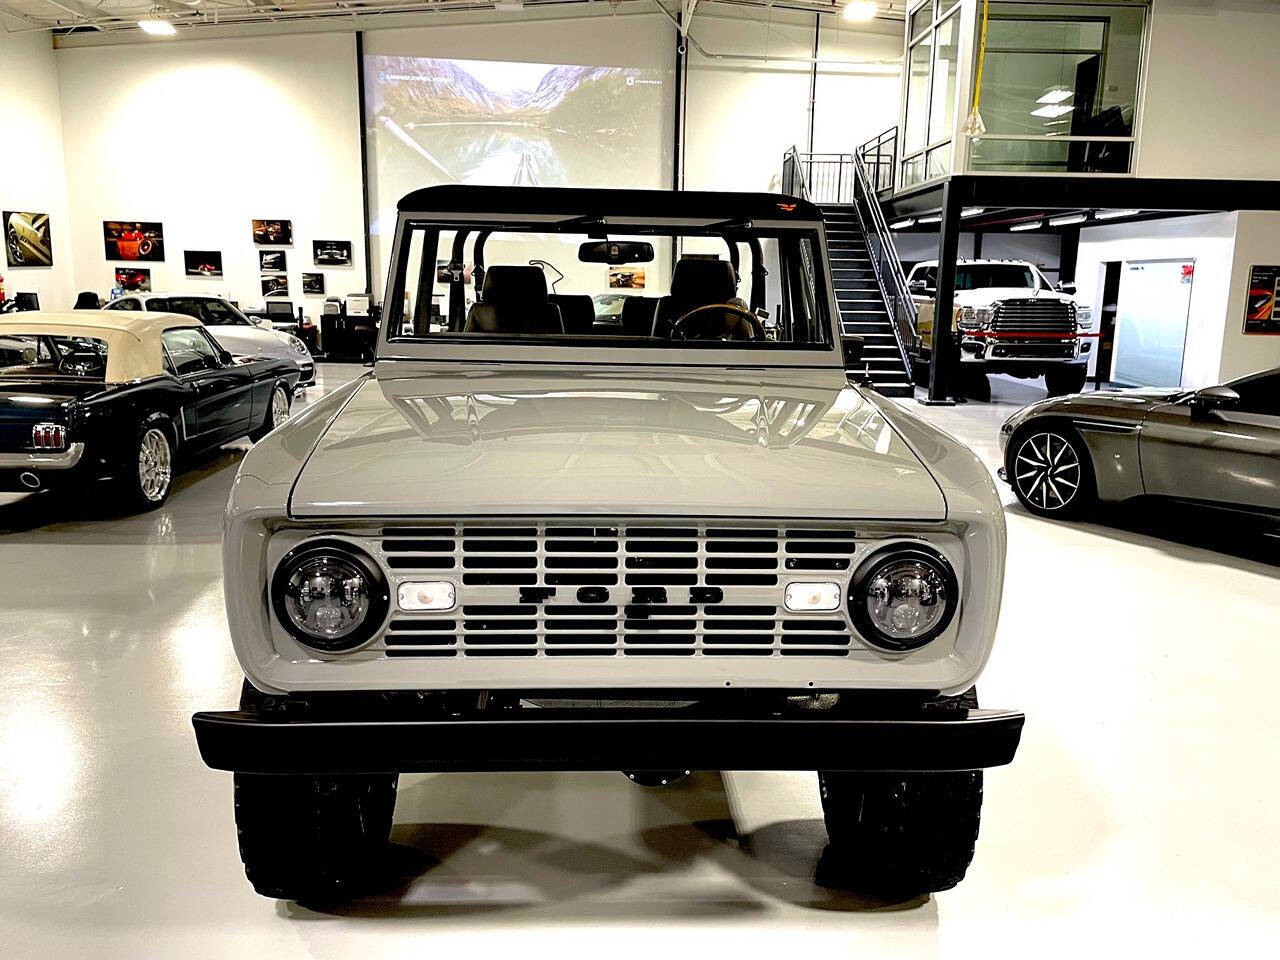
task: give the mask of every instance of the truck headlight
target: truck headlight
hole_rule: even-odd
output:
[[[271,594],[273,609],[282,626],[302,644],[326,652],[339,652],[353,649],[368,640],[382,624],[388,610],[389,598],[386,582],[376,565],[360,551],[340,541],[315,541],[299,545],[281,560],[273,576]]]
[[[1090,328],[1092,324],[1092,308],[1088,306],[1078,306],[1076,313],[1078,329],[1082,330],[1086,330]]]
[[[994,311],[989,307],[979,307],[965,306],[960,308],[958,316],[958,327],[962,330],[979,330],[990,326]]]
[[[896,652],[916,649],[932,641],[947,628],[955,612],[958,600],[958,583],[950,564],[932,548],[915,545],[886,547],[868,557],[855,572],[849,595],[849,610],[854,624],[864,639],[877,647]]]

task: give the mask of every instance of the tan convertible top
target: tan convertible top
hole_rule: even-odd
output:
[[[106,312],[84,311],[65,313],[37,312],[21,312],[0,316],[0,335],[40,335],[93,338],[105,341],[108,347],[105,382],[115,384],[161,375],[165,372],[161,334],[168,329],[201,326],[193,317],[175,314],[115,310]]]

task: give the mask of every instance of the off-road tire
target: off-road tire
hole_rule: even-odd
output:
[[[1087,379],[1087,367],[1083,364],[1058,364],[1047,368],[1044,376],[1048,396],[1055,397],[1078,393],[1082,391]]]
[[[819,771],[819,784],[829,843],[823,858],[823,879],[865,895],[902,901],[953,887],[963,879],[973,857],[979,829],[983,780],[981,771],[933,773],[861,773]],[[978,706],[975,689],[959,696],[939,699],[937,709],[964,709]]]
[[[240,853],[247,877],[257,893],[268,897],[309,902],[331,902],[353,896],[375,880],[387,848],[396,797],[398,774],[321,776],[234,774],[235,815]],[[270,700],[246,683],[241,709],[256,709]]]

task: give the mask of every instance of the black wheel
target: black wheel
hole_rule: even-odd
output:
[[[154,510],[164,503],[171,489],[175,458],[174,435],[171,423],[166,418],[158,417],[144,422],[137,432],[132,452],[126,453],[120,469],[119,483],[126,506],[136,511]]]
[[[234,774],[236,822],[240,854],[248,880],[260,895],[277,898],[318,902],[339,900],[358,893],[377,882],[385,865],[398,781],[397,774],[323,776]],[[246,683],[240,708],[253,710],[265,697]]]
[[[934,773],[858,773],[819,771],[819,784],[829,843],[820,863],[820,879],[871,896],[902,901],[953,887],[962,880],[972,860],[979,830],[983,780],[981,771]],[[977,706],[976,690],[939,701],[939,709],[963,709]]]
[[[268,434],[276,426],[288,419],[291,407],[291,397],[286,387],[282,384],[278,384],[273,388],[262,425],[250,434],[250,439],[256,443]]]
[[[1045,373],[1046,388],[1049,396],[1061,396],[1080,392],[1084,387],[1087,377],[1087,367],[1083,364],[1061,364],[1048,367]]]
[[[1055,424],[1038,426],[1033,422],[1011,438],[1006,457],[1006,472],[1017,499],[1036,516],[1066,519],[1080,516],[1092,506],[1096,499],[1092,464],[1087,449],[1077,433],[1067,426]]]

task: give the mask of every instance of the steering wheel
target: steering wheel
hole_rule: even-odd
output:
[[[672,340],[763,340],[767,337],[764,328],[757,317],[747,309],[731,303],[716,303],[699,306],[683,314],[673,324],[670,336]],[[732,320],[726,313],[733,314],[747,323],[747,330]]]

